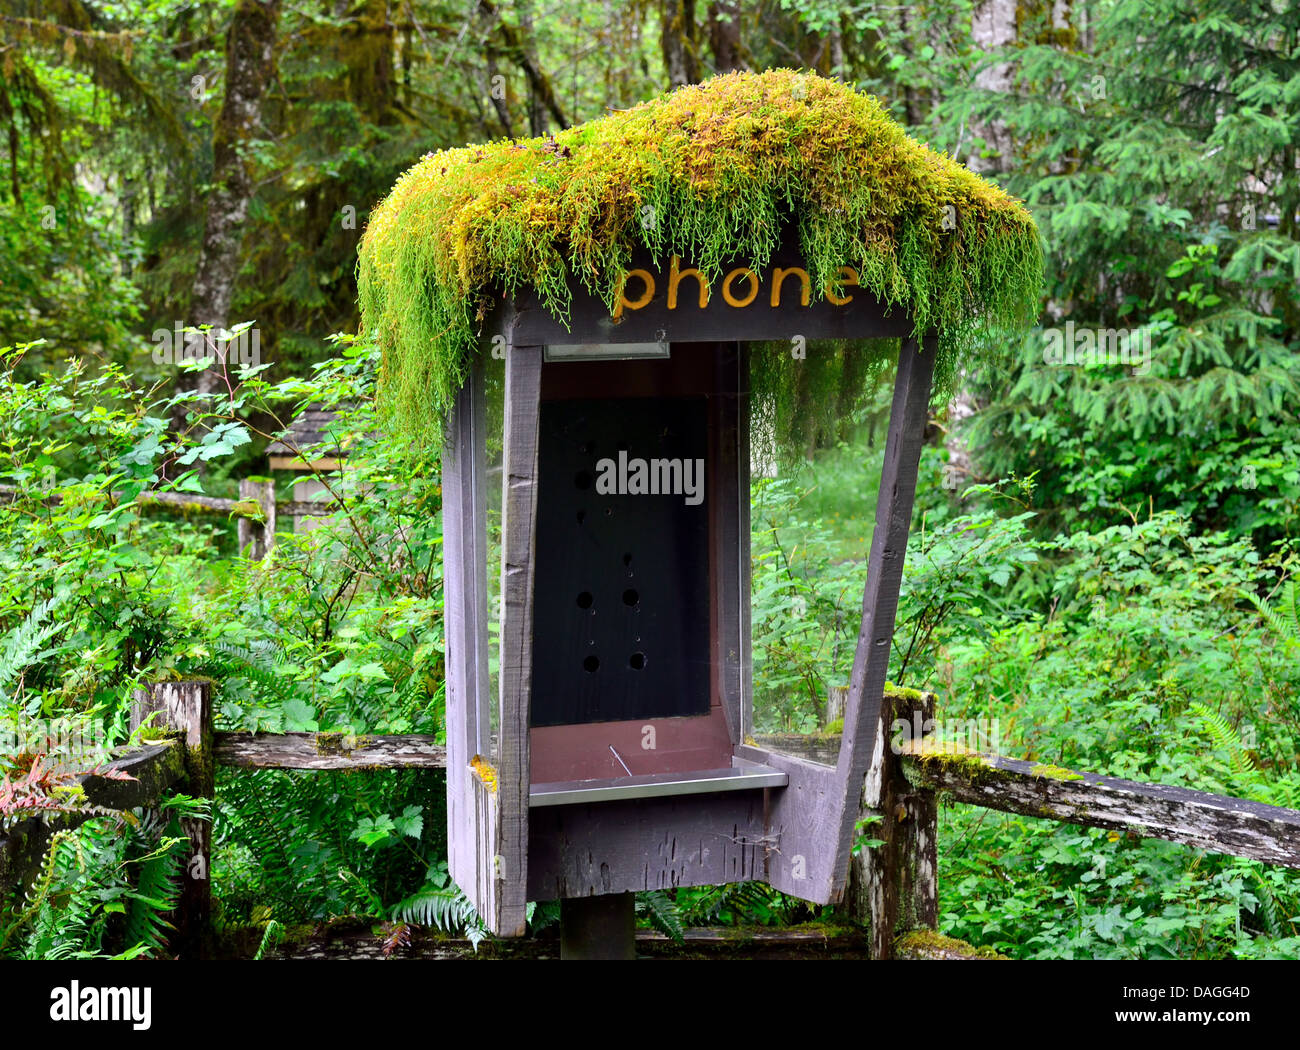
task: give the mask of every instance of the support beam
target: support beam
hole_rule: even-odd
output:
[[[624,893],[577,898],[568,898],[561,901],[561,959],[566,960],[607,961],[635,959],[635,894]]]
[[[863,602],[863,616],[845,705],[844,728],[837,770],[844,791],[839,801],[838,838],[830,884],[830,900],[840,900],[847,880],[850,856],[864,780],[875,755],[878,730],[914,500],[920,453],[924,438],[938,338],[928,335],[919,346],[915,340],[905,340],[901,347]]]
[[[920,452],[925,430],[937,340],[928,336],[920,347],[914,339],[902,342],[863,601],[863,617],[846,702],[843,736],[835,768],[776,754],[759,747],[743,746],[739,754],[789,773],[789,788],[773,794],[769,828],[773,840],[768,857],[768,880],[775,889],[822,905],[843,900],[865,776],[873,758],[915,492]]]
[[[481,358],[475,358],[455,402],[442,449],[443,511],[443,564],[446,658],[446,730],[448,851],[450,874],[485,919],[492,913],[493,889],[489,843],[493,836],[491,799],[474,777],[471,766],[476,756],[490,756],[489,638],[486,580],[487,555],[485,374]]]
[[[495,914],[485,917],[491,930],[501,936],[521,936],[526,930],[526,893],[530,778],[529,727],[532,691],[534,590],[540,393],[543,350],[542,345],[510,345],[507,351],[505,389],[506,412],[503,437],[501,590],[503,614],[500,632],[498,768],[494,791],[497,820],[494,854],[491,858],[496,887]]]

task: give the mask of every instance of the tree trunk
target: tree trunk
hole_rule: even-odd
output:
[[[670,89],[699,81],[697,33],[695,17],[695,0],[661,0],[661,44],[665,69]]]
[[[198,271],[190,304],[194,323],[223,328],[228,324],[234,284],[238,270],[244,222],[253,190],[249,163],[242,152],[260,124],[263,95],[274,74],[274,55],[281,0],[238,0],[226,40],[226,91],[213,133],[213,173]],[[199,391],[205,394],[217,389],[222,371],[220,361],[199,374]]]
[[[1016,0],[985,0],[975,10],[972,17],[972,37],[977,50],[991,52],[1013,43],[1017,37],[1016,15],[1017,11]],[[972,151],[967,166],[978,172],[1005,172],[1009,167],[1012,144],[1004,123],[996,120],[986,124],[972,118],[970,131],[973,136],[984,140],[995,156],[983,157]],[[1009,92],[1012,85],[1012,71],[1009,63],[1000,63],[977,72],[975,83],[978,88],[988,91]]]
[[[536,49],[532,4],[530,0],[516,0],[516,7],[519,23],[519,33],[520,45],[525,61],[535,69],[541,68]],[[547,124],[545,108],[538,88],[530,77],[528,116],[531,136],[542,137],[547,133]]]
[[[746,68],[742,58],[740,34],[740,9],[738,0],[717,0],[707,7],[707,26],[710,48],[713,58],[715,72],[723,73]]]
[[[978,407],[972,395],[963,388],[959,388],[949,403],[944,442],[949,456],[944,485],[955,495],[975,480],[975,470],[970,450],[961,431],[961,424],[976,413]],[[977,49],[988,53],[1012,43],[1017,39],[1016,0],[985,0],[972,14],[972,37]],[[972,117],[969,134],[985,141],[993,156],[983,156],[976,150],[971,150],[967,163],[972,170],[983,173],[999,173],[1009,170],[1013,145],[1005,123],[997,120],[985,124]],[[974,81],[978,87],[989,91],[1010,92],[1012,85],[1012,72],[1009,63],[1001,63],[978,72]]]

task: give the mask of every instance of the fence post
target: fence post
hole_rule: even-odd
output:
[[[849,914],[868,928],[872,959],[892,959],[897,936],[915,929],[935,929],[937,925],[937,804],[934,790],[913,787],[904,775],[900,755],[894,753],[890,744],[900,736],[918,739],[927,732],[927,724],[934,716],[935,695],[911,690],[886,690],[881,707],[881,720],[876,735],[876,748],[865,779],[861,817],[869,822],[861,833],[864,838],[880,841],[880,845],[868,847],[852,856],[848,897]],[[899,720],[909,727],[903,734],[895,728]]]
[[[160,712],[155,724],[179,733],[184,747],[187,791],[190,795],[211,800],[214,794],[213,730],[211,706],[211,684],[207,680],[153,683],[148,690],[135,690],[130,726],[135,729],[153,712]],[[202,957],[208,954],[211,904],[210,871],[211,821],[182,818],[181,827],[189,841],[180,896],[173,919],[177,931],[173,943],[178,956],[186,958]]]
[[[274,482],[249,479],[241,479],[239,487],[240,500],[252,500],[260,506],[263,518],[261,524],[242,515],[237,521],[237,535],[239,550],[253,560],[261,560],[269,553],[275,542],[276,518],[276,506]]]
[[[848,691],[848,686],[828,686],[827,690],[825,710],[822,729],[838,720],[843,721]]]

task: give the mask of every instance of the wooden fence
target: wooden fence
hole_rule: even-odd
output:
[[[239,481],[239,499],[233,499],[178,492],[143,492],[135,496],[135,502],[142,507],[183,515],[234,516],[237,520],[237,538],[239,550],[255,560],[261,560],[274,545],[278,517],[307,518],[330,513],[334,506],[331,500],[275,500],[275,482],[249,479]],[[29,495],[28,491],[0,484],[0,502],[12,502]],[[61,502],[61,497],[54,493],[42,498],[43,502],[53,505]]]
[[[850,917],[864,927],[871,958],[974,958],[989,954],[937,935],[937,816],[939,796],[989,809],[1171,841],[1199,849],[1300,869],[1300,812],[1182,788],[1133,782],[994,756],[949,752],[916,739],[896,753],[889,743],[895,719],[922,726],[934,717],[935,696],[902,690],[885,694],[874,756],[864,782],[861,815],[865,845],[855,856],[845,903]],[[332,770],[445,768],[446,750],[427,735],[355,736],[338,733],[257,734],[212,731],[210,682],[163,682],[135,695],[133,727],[154,713],[172,737],[119,758],[111,764],[137,777],[133,782],[84,777],[87,802],[113,811],[154,804],[170,788],[211,798],[215,764],[251,769]],[[210,825],[198,820],[184,825],[191,853],[176,916],[173,946],[183,958],[205,954],[210,911]],[[0,830],[0,895],[22,891],[34,879],[52,834],[86,819],[85,814],[68,814],[48,823],[34,817]],[[833,757],[833,738],[759,738],[759,743],[802,747],[814,761]]]

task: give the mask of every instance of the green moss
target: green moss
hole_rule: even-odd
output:
[[[788,70],[727,74],[543,139],[449,149],[428,155],[403,175],[372,215],[359,252],[358,278],[362,323],[382,346],[381,404],[391,423],[411,439],[432,441],[478,345],[478,329],[493,298],[532,287],[552,314],[567,319],[574,279],[615,307],[634,248],[647,248],[658,261],[675,252],[716,279],[733,260],[761,271],[777,246],[782,220],[791,220],[817,296],[843,264],[858,269],[860,285],[886,305],[907,310],[916,332],[939,331],[938,388],[944,390],[957,369],[1004,328],[1023,326],[1036,313],[1042,277],[1042,245],[1031,217],[1017,201],[951,159],[909,138],[876,99],[834,81]],[[773,392],[760,373],[754,380],[758,409]]]
[[[885,684],[884,693],[889,696],[898,699],[906,700],[915,703],[921,702],[924,698],[926,694],[921,690],[905,687],[898,687],[887,681]]]
[[[1083,775],[1064,768],[1049,764],[1037,764],[1030,769],[1031,776],[1042,777],[1062,781],[1083,780]]]
[[[368,736],[339,732],[320,732],[315,735],[314,742],[316,753],[321,756],[336,755],[350,755],[353,751],[362,749],[370,743],[372,738]]]
[[[988,947],[978,947],[957,939],[939,933],[933,930],[921,929],[911,931],[901,936],[895,944],[895,954],[917,958],[935,958],[949,953],[975,959],[1006,960],[1007,957]]]
[[[905,777],[913,786],[922,786],[933,782],[936,772],[946,768],[953,771],[964,781],[972,785],[978,785],[999,772],[994,765],[986,761],[976,752],[969,751],[951,743],[938,743],[926,740],[913,750],[905,751],[902,757],[902,770]]]

